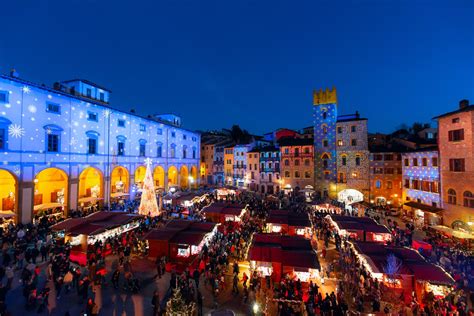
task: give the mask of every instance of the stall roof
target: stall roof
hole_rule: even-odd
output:
[[[56,224],[51,227],[52,230],[57,231],[65,231],[66,233],[79,234],[85,234],[90,235],[119,226],[124,225],[135,220],[142,217],[141,215],[131,214],[124,212],[118,212],[102,211],[100,212],[96,212],[88,216],[81,218],[71,218]],[[99,229],[93,231],[92,227],[98,227]]]
[[[142,239],[149,240],[165,240],[173,243],[195,245],[199,245],[199,244],[205,236],[207,234],[213,231],[217,224],[213,223],[182,220],[172,220],[164,227],[154,229],[147,233]]]
[[[195,245],[195,246],[199,245],[204,238],[206,234],[205,232],[180,231],[172,237],[170,241],[171,243],[180,244]]]
[[[422,210],[423,211],[424,211],[436,214],[442,211],[444,209],[421,203],[419,203],[415,201],[411,201],[409,202],[404,203],[404,205],[410,207]]]
[[[353,230],[369,232],[376,233],[381,233],[390,234],[390,232],[386,226],[378,224],[375,220],[367,217],[357,217],[337,215],[329,215],[331,219],[335,222],[340,229],[347,230]]]
[[[143,238],[143,239],[148,240],[159,240],[168,241],[172,239],[175,235],[175,234],[181,230],[174,228],[168,228],[164,227],[159,229],[154,229],[148,232]]]
[[[316,269],[320,270],[320,265],[316,253],[314,252],[296,250],[284,250],[282,256],[282,263],[284,266],[288,266],[301,268]]]
[[[383,272],[389,254],[394,254],[400,261],[402,265],[401,270],[401,274],[413,275],[416,280],[421,281],[427,281],[434,284],[454,285],[454,281],[451,276],[438,266],[428,262],[415,250],[406,247],[388,246],[377,243],[369,242],[352,242],[356,251],[360,254],[364,256],[375,271]]]
[[[267,219],[266,223],[279,224],[286,224],[290,226],[301,227],[312,227],[308,216],[306,213],[297,213],[291,212],[287,210],[271,210]]]
[[[455,230],[446,226],[439,225],[435,225],[430,227],[431,228],[438,231],[446,234],[450,236],[461,239],[474,239],[474,235],[469,233]]]

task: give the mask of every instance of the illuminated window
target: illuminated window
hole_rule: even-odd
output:
[[[305,171],[305,178],[307,179],[311,178],[311,173],[309,171]]]
[[[328,132],[328,129],[326,125],[323,125],[322,130],[323,128],[323,134],[325,134],[325,136]]]
[[[375,187],[378,189],[380,189],[382,185],[382,182],[379,180],[378,179],[375,183]]]
[[[338,140],[338,142],[337,140],[338,146],[343,146],[343,140]]]
[[[338,181],[340,183],[346,183],[346,178],[345,173],[341,172],[340,171],[338,178],[339,178]]]
[[[473,193],[469,191],[465,191],[463,194],[464,199],[463,202],[463,203],[465,207],[474,208],[474,197]]]
[[[387,189],[392,189],[393,186],[392,181],[387,181],[386,184]]]
[[[448,203],[451,204],[456,205],[457,201],[456,192],[454,189],[448,189],[447,193],[448,197]]]

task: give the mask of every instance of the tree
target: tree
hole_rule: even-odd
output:
[[[194,302],[186,303],[181,294],[178,286],[174,291],[173,296],[169,300],[166,305],[166,311],[165,316],[192,316],[196,314],[196,305]]]
[[[247,130],[243,130],[237,125],[233,125],[230,131],[230,134],[233,141],[237,144],[246,144],[251,142],[252,138],[252,137]]]
[[[154,185],[153,178],[151,170],[151,160],[152,159],[149,158],[145,159],[146,171],[142,191],[141,199],[139,209],[139,214],[143,215],[152,216],[156,216],[160,215],[160,209],[159,211]]]

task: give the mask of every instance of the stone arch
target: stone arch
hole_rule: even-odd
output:
[[[79,176],[78,195],[79,199],[87,197],[103,198],[104,193],[103,186],[103,176],[102,172],[98,169],[94,167],[87,167],[81,172]]]
[[[129,190],[129,172],[126,167],[121,166],[117,166],[112,170],[110,179],[111,187],[111,193],[114,194],[122,193],[124,194],[128,194]]]
[[[68,174],[63,170],[56,167],[48,167],[38,172],[35,177],[34,182],[34,215],[38,215],[40,216],[60,213],[60,212],[64,214],[67,210],[68,194]]]
[[[182,189],[187,188],[188,188],[189,184],[189,172],[187,166],[183,165],[180,169],[180,186]]]
[[[153,175],[153,176],[155,188],[163,188],[164,190],[165,184],[165,172],[163,167],[161,166],[157,166],[154,168]]]
[[[168,189],[170,186],[174,186],[178,185],[178,171],[176,167],[174,166],[170,166],[168,169]]]
[[[192,181],[192,186],[193,188],[197,188],[198,184],[198,174],[197,167],[193,165],[191,168],[191,176],[193,180]]]
[[[9,212],[13,212],[15,215],[15,221],[19,222],[18,213],[17,215],[18,209],[18,179],[16,175],[10,171],[5,169],[0,169],[0,194],[1,202],[0,207],[1,207],[0,211],[5,213]]]

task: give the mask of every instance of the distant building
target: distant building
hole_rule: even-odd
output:
[[[395,148],[384,146],[371,147],[370,160],[370,202],[379,205],[392,205],[397,207],[402,205],[402,153]]]
[[[408,211],[418,225],[427,224],[431,225],[440,224],[442,220],[440,190],[439,157],[437,147],[423,148],[414,151],[408,152],[402,154],[403,194],[404,209]]]
[[[260,181],[260,174],[259,170],[260,160],[260,152],[258,148],[255,148],[247,152],[247,172],[246,177],[248,181],[248,189],[252,191],[259,191]]]
[[[458,229],[469,231],[474,231],[474,118],[474,105],[469,105],[469,100],[462,100],[457,110],[440,115],[436,117],[439,129],[438,140],[440,155],[441,181],[442,187],[441,194],[443,202],[444,214],[444,223]]]
[[[336,88],[332,90],[315,91],[313,95],[314,123],[314,153],[315,157],[314,170],[316,196],[327,197],[350,203],[363,200],[369,200],[369,158],[367,130],[367,119],[361,117],[357,112],[352,115],[338,115]]]
[[[259,179],[260,185],[260,192],[270,194],[278,193],[281,189],[280,168],[280,149],[274,146],[268,146],[259,149],[259,169],[260,175]]]
[[[284,138],[279,141],[281,162],[280,164],[281,184],[282,189],[291,190],[295,189],[300,190],[305,189],[308,185],[313,189],[314,181],[313,173],[314,171],[314,148],[312,139],[296,138]]]

